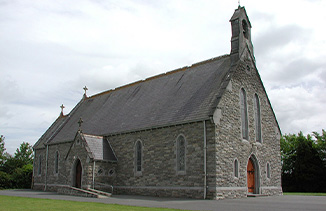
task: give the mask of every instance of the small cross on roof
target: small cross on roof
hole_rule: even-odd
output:
[[[86,93],[88,89],[86,86],[83,88],[85,92],[84,94],[86,97]]]
[[[62,114],[63,113],[63,109],[66,107],[62,104],[60,107],[61,109]]]
[[[80,118],[78,122],[79,126],[79,130],[81,130],[81,128],[83,121],[81,117]]]
[[[61,112],[60,115],[63,116],[64,116],[63,111],[63,110],[65,107],[63,104],[59,107],[61,108]]]

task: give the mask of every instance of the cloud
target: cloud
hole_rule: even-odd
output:
[[[320,79],[320,75],[323,71],[326,64],[325,62],[315,61],[304,58],[296,58],[294,59],[288,58],[289,61],[280,62],[277,68],[270,67],[269,69],[275,69],[272,71],[263,73],[265,78],[266,76],[269,80],[269,84],[273,87],[288,87],[300,85],[305,86],[308,88],[317,85],[324,82]]]
[[[269,96],[272,102],[274,110],[278,119],[281,128],[284,133],[296,133],[302,131],[306,134],[310,133],[314,131],[321,131],[325,125],[326,113],[324,105],[325,105],[326,93],[321,90],[325,90],[326,86],[319,87],[315,87],[310,90],[308,90],[303,87],[299,86],[288,88],[276,89],[269,91]]]
[[[88,86],[88,95],[92,95],[145,78],[230,52],[231,30],[229,20],[238,2],[227,1],[171,0],[128,0],[124,1],[104,0],[73,0],[68,3],[63,0],[45,0],[43,1],[0,1],[0,8],[0,65],[0,76],[2,80],[0,87],[0,132],[6,136],[6,148],[12,148],[11,153],[24,140],[34,143],[59,115],[61,103],[66,106],[64,112],[68,113],[83,96],[83,86]],[[321,27],[325,18],[323,11],[326,4],[322,1],[282,1],[276,0],[267,7],[265,2],[261,1],[244,2],[253,27],[252,33],[257,65],[275,111],[283,133],[318,130],[325,125],[325,117],[323,109],[326,105],[326,97],[324,93],[326,80],[325,45],[325,28]]]
[[[272,25],[269,29],[257,35],[257,37],[254,41],[256,47],[255,48],[256,53],[261,56],[265,56],[267,54],[278,53],[278,52],[283,50],[289,45],[293,43],[299,43],[303,42],[306,37],[308,33],[305,29],[302,28],[297,25],[293,25],[279,26]]]

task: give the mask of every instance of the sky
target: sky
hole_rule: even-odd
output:
[[[12,155],[23,141],[34,144],[61,113],[60,105],[65,105],[64,114],[68,114],[81,99],[84,92],[83,87],[88,86],[87,96],[90,96],[129,83],[215,57],[230,53],[231,27],[229,21],[234,11],[238,6],[238,1],[205,0],[46,0],[0,0],[0,134],[5,136],[5,148]],[[275,0],[271,1],[251,0],[241,0],[240,4],[245,7],[252,26],[251,33],[257,67],[277,118],[283,135],[301,132],[308,135],[314,131],[321,133],[322,129],[326,129],[326,26],[326,0]]]

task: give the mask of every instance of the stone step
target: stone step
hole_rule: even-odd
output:
[[[110,193],[106,192],[94,189],[90,188],[87,188],[87,190],[93,192],[107,197],[111,197],[113,195]]]
[[[269,195],[265,194],[253,194],[249,193],[248,195],[247,193],[247,197],[265,197]]]
[[[69,186],[65,187],[62,187],[56,191],[58,192],[58,193],[67,195],[80,196],[84,197],[101,198],[108,198],[108,196],[99,194],[99,193],[94,192],[83,189],[78,188]]]

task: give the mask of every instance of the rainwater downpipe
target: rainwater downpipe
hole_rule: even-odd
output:
[[[207,147],[206,138],[207,140],[206,135],[206,123],[204,119],[203,123],[204,131],[204,195],[204,199],[206,199],[207,189],[207,167],[206,163],[207,159]]]
[[[47,144],[46,151],[46,167],[45,171],[46,169],[45,174],[45,184],[44,191],[48,190],[47,189],[47,179],[48,165],[48,146]]]
[[[93,166],[93,172],[92,179],[93,189],[95,189],[95,164],[96,166],[95,161],[94,159]]]

